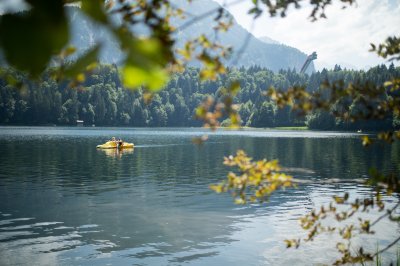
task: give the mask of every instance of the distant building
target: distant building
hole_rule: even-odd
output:
[[[76,123],[77,121],[77,126],[80,127],[82,127],[84,123],[84,121],[82,120],[77,120]]]

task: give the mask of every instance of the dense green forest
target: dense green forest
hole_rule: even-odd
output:
[[[10,69],[3,69],[25,86],[15,86],[4,79],[0,79],[0,125],[76,125],[76,120],[84,120],[84,125],[112,126],[201,126],[201,122],[194,119],[195,109],[203,100],[207,96],[219,97],[221,88],[225,87],[234,81],[240,81],[241,89],[234,100],[240,105],[239,111],[243,125],[255,127],[298,126],[306,125],[312,129],[345,129],[349,130],[360,129],[376,130],[400,126],[400,118],[392,116],[380,121],[360,121],[356,123],[351,123],[337,119],[327,112],[317,111],[305,117],[299,116],[288,107],[279,110],[275,103],[268,99],[263,93],[271,86],[282,89],[297,85],[306,85],[308,91],[317,91],[321,83],[326,80],[343,80],[345,83],[368,80],[376,84],[380,84],[394,77],[400,77],[400,68],[393,65],[387,67],[383,65],[372,68],[367,71],[344,70],[337,66],[332,70],[324,70],[320,72],[315,72],[311,76],[298,73],[294,70],[283,70],[276,73],[258,66],[237,69],[232,68],[217,80],[200,82],[198,69],[190,68],[182,73],[174,74],[165,88],[153,97],[152,101],[146,104],[143,98],[143,91],[139,89],[133,91],[122,88],[117,69],[115,65],[100,65],[94,72],[87,76],[85,81],[80,87],[70,87],[68,82],[58,83],[50,77],[49,73],[43,75],[40,81],[35,82],[29,81],[25,75]],[[390,97],[390,91],[381,97]],[[349,106],[358,106],[353,101]]]

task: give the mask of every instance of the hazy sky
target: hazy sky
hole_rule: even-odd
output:
[[[386,62],[368,51],[371,43],[380,43],[389,35],[400,35],[400,0],[358,0],[356,5],[351,6],[343,10],[341,4],[336,4],[328,7],[326,14],[328,18],[313,22],[307,19],[312,10],[306,3],[301,10],[291,9],[286,18],[271,18],[266,14],[256,20],[253,27],[252,33],[257,37],[267,36],[282,43],[295,47],[308,54],[314,51],[318,52],[318,59],[314,62],[318,70],[324,67],[331,67],[336,63],[349,67],[364,68]],[[241,3],[227,8],[234,16],[238,23],[250,31],[253,18],[245,13],[251,5],[251,0],[245,0]],[[220,3],[229,3],[236,0],[216,0]]]

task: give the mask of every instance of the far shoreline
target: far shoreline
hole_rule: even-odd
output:
[[[210,132],[214,131],[208,127],[184,126],[129,126],[125,126],[117,125],[119,126],[111,125],[102,126],[88,125],[81,126],[71,125],[64,125],[48,124],[38,125],[4,124],[0,124],[0,128],[22,128],[26,127],[37,128],[58,128],[81,129],[94,129],[98,128],[119,129],[125,128],[126,129],[130,128],[145,129],[174,129],[172,128],[181,129],[185,128],[192,129],[203,129]],[[225,130],[230,131],[239,130],[237,131],[243,130],[266,131],[298,131],[321,132],[343,132],[363,134],[371,134],[377,131],[370,131],[366,130],[361,132],[357,130],[329,130],[315,129],[311,129],[306,126],[298,126],[264,127],[251,127],[247,126],[239,127],[224,127],[220,126],[215,128],[217,130]]]

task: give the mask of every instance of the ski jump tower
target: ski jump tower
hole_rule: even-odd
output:
[[[305,73],[305,72],[309,66],[312,61],[316,59],[317,59],[317,54],[314,50],[314,52],[308,56],[300,71],[300,73]]]

